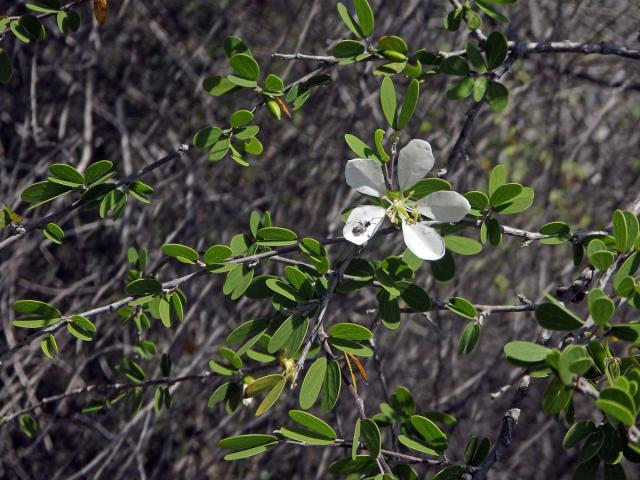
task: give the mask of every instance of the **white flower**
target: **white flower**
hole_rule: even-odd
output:
[[[435,161],[430,144],[424,140],[413,139],[398,154],[397,171],[400,192],[387,191],[384,175],[380,164],[374,160],[357,158],[348,161],[345,170],[346,183],[360,193],[380,198],[382,206],[368,205],[357,207],[351,211],[343,230],[344,238],[357,245],[365,244],[377,231],[387,216],[395,223],[400,218],[405,243],[408,249],[423,260],[438,260],[445,255],[445,244],[438,232],[419,219],[421,215],[436,221],[454,223],[464,218],[471,208],[466,198],[454,191],[440,191],[434,192],[416,201],[409,199],[410,194],[405,197],[404,192],[410,193],[411,188],[433,168]]]

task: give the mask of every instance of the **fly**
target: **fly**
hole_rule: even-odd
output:
[[[371,221],[365,221],[359,220],[354,226],[351,232],[355,235],[360,235],[364,233],[365,233],[366,229],[371,225]]]

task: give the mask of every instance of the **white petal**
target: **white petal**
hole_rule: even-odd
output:
[[[438,221],[447,222],[457,222],[464,218],[471,208],[467,199],[458,193],[453,191],[438,191],[430,194],[416,202],[420,214]]]
[[[445,244],[442,238],[436,230],[422,223],[410,224],[403,221],[402,226],[403,234],[405,243],[409,250],[416,255],[420,259],[432,261],[437,260],[443,257],[445,253]]]
[[[358,207],[352,210],[343,229],[343,235],[348,241],[357,245],[361,245],[367,242],[376,232],[385,219],[386,212],[383,207],[367,205]]]
[[[406,190],[413,186],[419,180],[423,178],[433,168],[435,161],[430,144],[424,140],[412,139],[405,147],[400,150],[398,160],[398,180],[402,190]]]
[[[364,194],[379,197],[386,193],[386,188],[384,178],[380,164],[376,160],[362,159],[353,159],[348,161],[345,168],[345,175],[347,184],[357,191]]]

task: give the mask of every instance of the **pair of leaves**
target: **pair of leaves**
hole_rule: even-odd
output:
[[[412,79],[405,92],[401,110],[398,112],[396,89],[390,76],[385,76],[382,81],[379,92],[381,105],[383,113],[389,125],[395,130],[403,130],[413,115],[419,98],[419,81],[416,79]]]

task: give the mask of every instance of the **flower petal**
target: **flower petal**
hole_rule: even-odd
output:
[[[419,180],[423,178],[433,168],[435,161],[430,144],[423,140],[417,139],[413,139],[404,147],[400,150],[398,160],[398,180],[402,190],[406,190],[413,186]]]
[[[367,242],[376,232],[384,221],[386,214],[386,210],[378,206],[367,205],[358,207],[351,211],[343,230],[343,235],[348,241],[357,245],[361,245]]]
[[[438,221],[449,222],[458,222],[468,213],[471,207],[467,199],[458,193],[453,191],[438,191],[430,194],[416,202],[416,206],[418,207],[420,214]]]
[[[437,231],[423,223],[410,224],[403,221],[402,226],[403,234],[405,243],[409,250],[416,255],[420,259],[432,261],[437,260],[443,257],[445,253],[445,244],[442,238]]]
[[[356,158],[348,161],[345,168],[345,175],[347,184],[360,193],[377,197],[381,196],[386,192],[386,188],[384,178],[380,164],[374,160]]]

